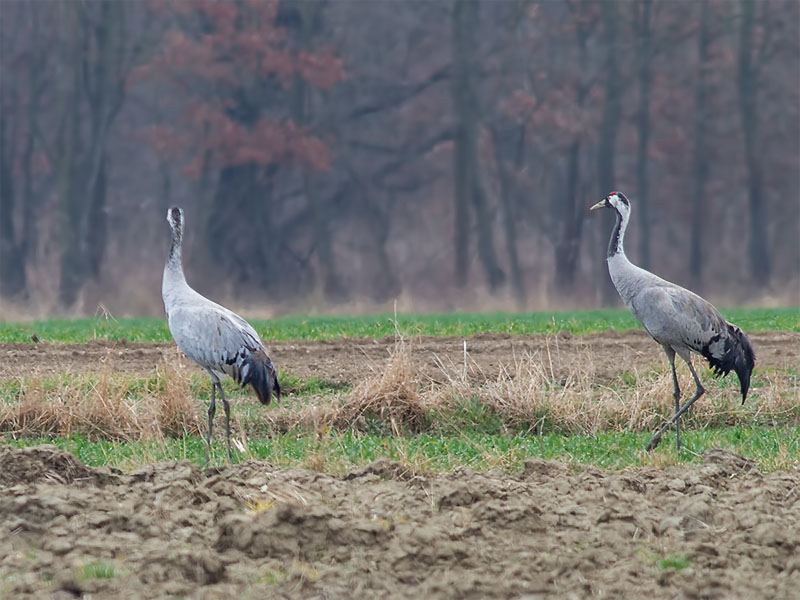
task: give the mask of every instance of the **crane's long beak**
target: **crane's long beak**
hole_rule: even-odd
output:
[[[590,211],[601,208],[605,208],[607,206],[607,202],[605,198],[604,199],[590,207]]]

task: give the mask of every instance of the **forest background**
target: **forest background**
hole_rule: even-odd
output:
[[[800,3],[793,0],[551,1],[211,1],[2,0],[0,9],[0,311],[5,318],[61,314],[161,315],[160,278],[168,247],[167,207],[178,204],[187,211],[184,260],[188,279],[202,293],[249,314],[385,310],[396,301],[401,310],[589,307],[619,303],[603,263],[613,218],[587,209],[614,189],[626,193],[634,208],[626,248],[632,261],[724,305],[800,305]]]

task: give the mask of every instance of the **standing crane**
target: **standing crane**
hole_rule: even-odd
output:
[[[216,409],[215,390],[219,391],[225,414],[228,461],[232,462],[230,434],[230,407],[219,379],[227,374],[243,387],[251,384],[260,402],[265,405],[269,404],[273,393],[280,401],[280,387],[275,369],[257,333],[249,323],[233,312],[199,294],[187,284],[182,267],[181,249],[184,215],[182,208],[173,207],[167,210],[167,220],[171,229],[171,245],[162,280],[162,294],[170,331],[180,350],[196,363],[207,371],[211,379],[211,398],[208,410],[208,425],[206,451],[206,466],[209,462],[213,419]]]
[[[739,378],[743,405],[746,399],[755,362],[755,353],[749,340],[739,327],[726,321],[714,306],[693,292],[665,280],[631,263],[625,255],[623,241],[631,210],[630,203],[622,193],[614,192],[589,209],[607,208],[616,211],[616,222],[608,245],[607,266],[613,283],[623,301],[653,339],[661,345],[670,363],[674,388],[675,414],[653,436],[647,447],[648,453],[658,446],[665,431],[674,423],[676,430],[676,444],[680,451],[680,417],[706,392],[691,362],[691,351],[697,352],[707,359],[716,377],[725,376],[733,369]],[[696,393],[684,405],[680,406],[680,391],[675,366],[676,353],[686,362],[696,384]]]

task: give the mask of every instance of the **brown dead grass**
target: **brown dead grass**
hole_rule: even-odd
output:
[[[437,383],[420,381],[414,368],[413,345],[398,341],[386,362],[373,367],[373,373],[348,393],[317,398],[299,407],[288,405],[264,415],[271,426],[283,431],[299,428],[311,429],[321,435],[329,429],[364,429],[368,423],[378,421],[395,433],[431,428],[451,428],[464,420],[456,415],[466,400],[473,400],[497,416],[509,431],[527,430],[538,433],[556,431],[568,434],[595,434],[605,431],[651,431],[671,417],[674,411],[671,374],[667,365],[659,363],[645,369],[622,372],[610,379],[599,377],[595,356],[588,347],[575,351],[560,353],[556,338],[545,350],[521,355],[502,368],[496,377],[488,379],[466,350],[459,364],[438,362],[442,375]],[[708,391],[683,418],[682,422],[694,428],[726,426],[741,422],[783,425],[800,423],[800,408],[796,403],[797,387],[790,374],[778,372],[758,374],[761,383],[743,408],[736,386],[717,387],[708,371],[700,369]],[[686,367],[679,368],[679,381],[685,402],[694,391],[694,382]]]
[[[396,432],[401,425],[413,429],[418,429],[422,426],[431,407],[419,392],[419,382],[412,365],[411,354],[404,340],[400,339],[392,351],[386,367],[378,370],[359,383],[340,403],[337,418],[333,424],[342,423],[352,423],[364,419],[375,419],[391,423]]]
[[[69,435],[81,433],[92,439],[131,440],[162,439],[166,436],[197,432],[200,420],[192,402],[188,375],[165,362],[160,364],[151,378],[144,380],[114,372],[107,363],[96,375],[90,374],[66,376],[54,381],[35,377],[21,382],[17,402],[0,402],[0,431],[6,431],[15,436]]]
[[[651,431],[673,415],[672,384],[668,365],[659,363],[645,369],[621,372],[611,378],[598,376],[597,357],[588,347],[561,353],[557,338],[543,350],[522,354],[489,379],[466,349],[459,364],[439,364],[441,375],[437,381],[422,381],[417,372],[413,345],[399,338],[385,362],[371,366],[371,373],[349,392],[305,399],[257,412],[257,419],[241,419],[234,410],[234,426],[242,437],[241,450],[247,448],[245,432],[258,433],[302,429],[322,435],[333,429],[364,431],[375,425],[395,434],[428,429],[446,429],[465,425],[464,401],[475,402],[495,415],[508,431],[557,432],[569,434],[596,434],[603,431]],[[89,437],[122,440],[161,439],[205,430],[205,406],[194,397],[189,372],[179,361],[162,361],[147,380],[113,371],[108,361],[96,374],[66,375],[56,381],[37,378],[21,381],[16,402],[0,402],[0,429],[16,436],[64,435],[80,433]],[[736,386],[716,387],[707,369],[699,372],[707,387],[707,393],[682,419],[691,428],[728,426],[743,422],[782,425],[800,423],[800,407],[797,403],[797,380],[789,373],[775,370],[759,373],[750,401],[742,408]],[[685,401],[695,388],[687,368],[679,368],[679,379]]]
[[[434,391],[439,405],[448,405],[450,399],[473,397],[497,415],[509,428],[517,430],[524,428],[541,431],[556,431],[573,434],[596,434],[602,431],[651,431],[675,414],[671,373],[667,365],[654,365],[642,371],[621,372],[609,381],[598,378],[594,355],[585,349],[566,357],[559,356],[549,349],[520,357],[502,370],[496,379],[488,380],[477,388],[470,381],[468,375],[460,378],[450,376],[448,384]],[[706,393],[681,420],[695,428],[732,425],[742,421],[780,425],[800,423],[800,407],[797,403],[797,386],[789,374],[777,372],[758,374],[761,384],[754,390],[743,408],[737,386],[718,387],[708,370],[701,367],[700,374],[706,385]],[[682,403],[689,399],[696,388],[686,366],[678,369]],[[566,376],[556,376],[557,371],[563,373],[567,362]]]
[[[420,392],[420,382],[413,367],[410,350],[404,340],[400,339],[391,351],[385,364],[372,366],[372,373],[357,384],[349,393],[336,395],[332,400],[329,396],[316,398],[314,402],[298,406],[286,405],[280,409],[271,411],[264,417],[274,427],[282,431],[298,428],[310,429],[320,434],[327,430],[351,428],[362,430],[367,428],[370,423],[379,422],[388,425],[397,436],[403,431],[417,431],[423,429],[431,412],[437,407]]]

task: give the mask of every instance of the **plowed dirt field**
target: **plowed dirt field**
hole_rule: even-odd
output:
[[[612,472],[529,459],[521,472],[459,470],[434,476],[414,476],[395,463],[382,460],[350,473],[335,475],[252,462],[205,471],[187,462],[154,464],[130,473],[90,468],[52,446],[0,450],[0,597],[5,598],[576,598],[615,598],[800,599],[800,472],[760,473],[749,460],[720,450],[705,453],[702,465]],[[668,368],[659,348],[642,332],[585,336],[479,336],[466,339],[470,376],[490,378],[531,351],[553,359],[553,371],[573,369],[574,361],[595,360],[598,377],[636,368]],[[89,371],[108,361],[117,370],[148,373],[163,359],[176,355],[174,345],[97,342],[83,345],[0,344],[4,367],[1,378]],[[293,375],[352,385],[380,367],[396,341],[338,340],[329,342],[271,343],[274,362]],[[432,383],[465,361],[463,339],[418,338],[410,340],[417,370]],[[760,367],[792,367],[800,363],[800,333],[752,333]]]
[[[596,374],[610,376],[623,370],[652,368],[668,369],[666,359],[660,347],[643,331],[632,330],[624,333],[608,332],[583,336],[572,336],[566,332],[555,336],[542,335],[514,336],[503,334],[484,334],[467,338],[417,337],[405,340],[415,358],[414,363],[422,377],[435,382],[442,379],[442,366],[461,365],[464,361],[465,342],[469,371],[475,377],[495,378],[501,368],[506,368],[529,354],[539,353],[550,361],[555,371],[568,371],[581,361],[593,361]],[[107,363],[115,370],[148,374],[164,358],[177,357],[177,347],[172,343],[164,344],[98,341],[85,344],[11,343],[0,344],[0,352],[3,362],[0,380],[25,376],[95,371]],[[268,342],[270,354],[277,367],[299,378],[317,377],[336,384],[355,384],[381,366],[397,342],[393,339],[344,339],[322,341]],[[767,366],[783,368],[800,365],[800,332],[753,332],[749,336],[757,352],[757,368]],[[696,357],[697,364],[702,364],[702,358]]]
[[[458,471],[433,477],[409,477],[397,463],[377,462],[341,477],[297,469],[278,469],[265,462],[250,462],[207,473],[188,463],[163,463],[126,474],[87,467],[51,446],[0,452],[0,596],[12,598],[168,598],[622,598],[795,599],[800,589],[800,473],[778,472],[763,476],[745,459],[720,451],[707,452],[703,465],[689,468],[639,469],[616,473],[590,468],[574,470],[558,463],[528,460],[522,473]]]

